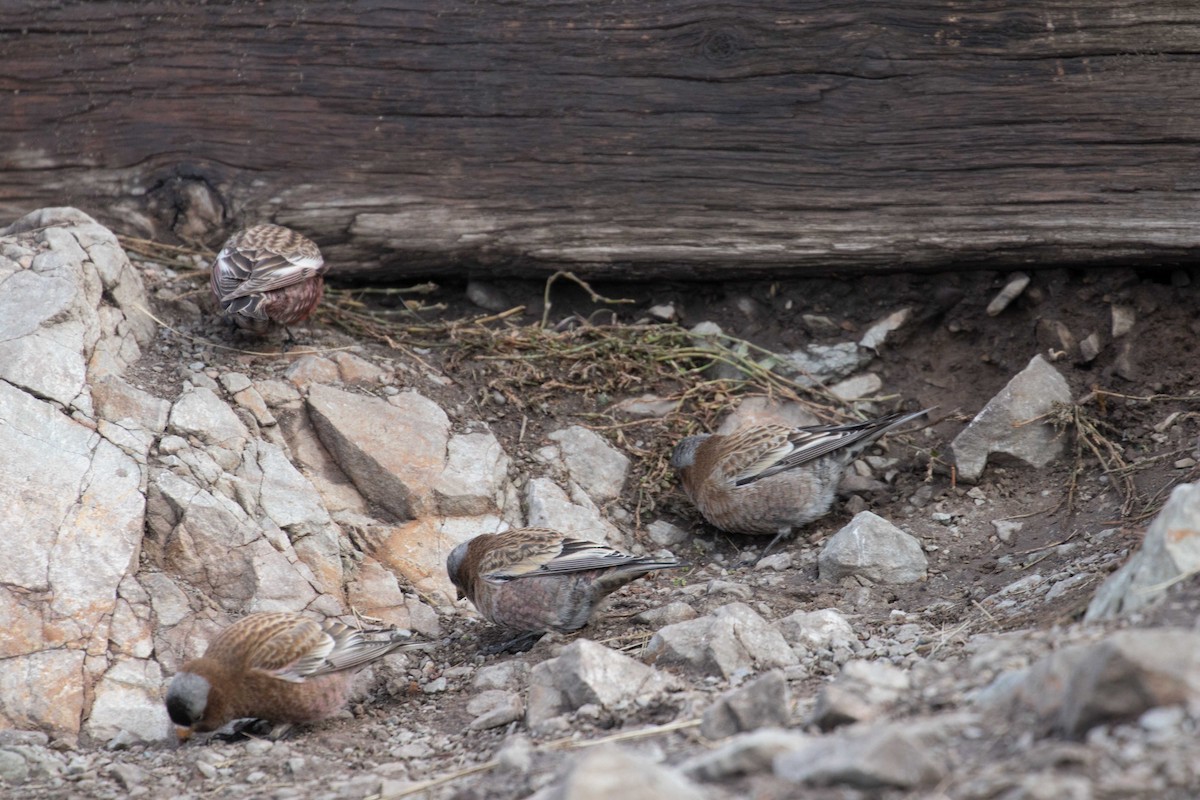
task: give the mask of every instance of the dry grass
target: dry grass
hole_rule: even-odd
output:
[[[775,369],[782,361],[779,356],[736,338],[722,335],[700,339],[675,324],[625,324],[612,320],[600,324],[574,316],[555,326],[516,323],[524,308],[467,319],[429,321],[421,315],[439,309],[406,300],[400,308],[382,310],[363,302],[355,291],[332,291],[319,313],[320,320],[359,339],[371,340],[395,349],[425,348],[441,352],[444,372],[480,388],[480,406],[502,397],[504,406],[527,419],[540,416],[575,417],[581,424],[604,435],[634,461],[635,525],[674,486],[668,458],[673,444],[685,436],[715,427],[718,421],[741,397],[758,396],[805,405],[820,419],[830,421],[847,419],[849,410],[820,386],[807,386]],[[634,418],[616,407],[615,401],[650,393],[673,408],[661,417]],[[596,294],[586,283],[568,274],[599,302],[620,303]]]
[[[1122,433],[1104,419],[1108,412],[1108,400],[1113,399],[1138,403],[1200,403],[1200,396],[1179,396],[1161,395],[1133,396],[1095,388],[1077,403],[1056,404],[1048,418],[1058,429],[1072,431],[1074,444],[1073,463],[1065,490],[1064,502],[1071,513],[1075,510],[1080,477],[1090,471],[1089,462],[1097,463],[1121,498],[1120,523],[1133,523],[1153,517],[1162,508],[1171,489],[1178,484],[1195,479],[1199,470],[1177,471],[1161,486],[1151,492],[1138,485],[1137,475],[1169,459],[1177,459],[1189,449],[1181,448],[1153,455],[1128,459],[1125,448],[1120,443]]]

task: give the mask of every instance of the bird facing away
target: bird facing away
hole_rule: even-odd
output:
[[[447,558],[447,571],[461,598],[468,597],[485,620],[524,634],[493,649],[498,651],[530,648],[546,631],[569,632],[585,626],[599,602],[614,591],[652,571],[685,566],[678,560],[629,555],[601,544],[566,537],[557,531],[541,528],[523,528],[495,534],[482,534],[457,546]]]
[[[244,229],[227,240],[213,262],[210,277],[210,288],[222,314],[233,319],[238,326],[257,334],[265,334],[271,322],[287,326],[304,321],[313,313],[323,297],[326,265],[316,244],[292,229],[272,224],[263,224]]]
[[[913,413],[898,413],[859,423],[791,428],[783,425],[754,425],[743,427],[729,435],[698,435],[685,438],[672,451],[671,465],[678,472],[683,489],[707,521],[724,531],[743,534],[776,535],[763,555],[794,530],[827,514],[845,469],[864,448],[884,434],[928,412],[928,409]]]
[[[234,719],[255,718],[282,725],[284,730],[292,724],[317,721],[337,713],[349,699],[356,671],[394,651],[427,647],[426,643],[410,641],[408,632],[398,630],[360,631],[331,619],[320,621],[299,614],[280,612],[250,614],[219,633],[201,657],[185,662],[170,683],[165,702],[181,742],[195,732],[213,732]]]

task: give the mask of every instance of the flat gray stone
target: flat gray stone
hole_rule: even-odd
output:
[[[133,386],[121,378],[114,376],[106,376],[91,383],[91,390],[96,413],[101,417],[112,422],[131,420],[152,433],[160,434],[166,429],[171,403]]]
[[[875,373],[863,373],[840,381],[829,387],[832,394],[839,399],[846,401],[851,401],[870,396],[879,392],[883,386],[883,380]]]
[[[153,527],[163,531],[162,565],[231,613],[255,611],[299,611],[318,600],[312,573],[300,561],[285,535],[277,528],[272,531],[250,517],[240,505],[219,493],[200,488],[190,481],[168,472],[160,472],[151,478],[147,508],[154,508]]]
[[[874,720],[883,714],[906,694],[910,687],[909,674],[885,661],[848,661],[833,682],[823,686],[818,693],[815,705],[808,721],[824,730],[830,730],[843,725]]]
[[[912,789],[934,785],[945,775],[945,766],[934,758],[934,750],[926,739],[907,722],[874,727],[848,735],[833,735],[814,740],[798,749],[776,755],[773,762],[775,776],[787,781],[820,785],[843,785],[868,790],[887,788]]]
[[[611,411],[617,413],[636,418],[661,418],[675,411],[680,401],[665,399],[652,394],[644,394],[637,397],[627,398],[611,405]]]
[[[110,666],[95,687],[94,699],[84,730],[98,741],[108,741],[124,730],[144,742],[159,741],[170,728],[170,721],[162,701],[163,673],[157,661],[142,659],[118,658]]]
[[[596,432],[580,426],[571,426],[551,433],[547,437],[557,444],[564,464],[571,479],[582,488],[595,503],[601,504],[619,497],[629,470],[629,458]]]
[[[804,734],[777,728],[765,728],[735,736],[723,742],[714,750],[701,752],[686,759],[679,768],[682,773],[694,779],[712,781],[769,771],[776,756],[803,748],[811,742],[812,738]]]
[[[528,678],[530,674],[530,666],[523,662],[510,660],[480,667],[476,673],[472,682],[472,687],[479,690],[498,689],[514,689],[523,684]]]
[[[868,363],[872,357],[872,353],[853,342],[845,342],[837,344],[809,344],[804,348],[784,355],[785,364],[795,375],[795,380],[803,386],[812,386],[818,383],[827,384],[849,376]]]
[[[603,517],[600,511],[582,489],[570,496],[550,478],[535,478],[526,483],[524,494],[528,513],[528,525],[551,528],[572,537],[619,546],[624,545],[624,536],[617,527]]]
[[[780,620],[775,624],[793,649],[800,648],[806,651],[832,650],[836,645],[858,650],[860,644],[853,627],[843,614],[835,609],[821,609],[809,612],[798,611]]]
[[[498,689],[487,689],[473,696],[467,704],[467,712],[476,716],[467,726],[472,730],[484,730],[505,725],[521,719],[524,715],[524,705],[520,693]]]
[[[8,274],[0,283],[0,342],[19,339],[35,332],[44,324],[68,312],[75,300],[77,290],[74,282],[65,276],[40,274],[30,269]]]
[[[859,346],[868,350],[877,351],[886,342],[889,335],[903,327],[911,319],[912,309],[907,307],[894,312],[872,324],[860,339]]]
[[[818,557],[819,579],[825,581],[836,581],[848,576],[861,576],[875,583],[896,584],[917,582],[926,577],[927,559],[918,540],[872,512],[864,511],[856,515],[848,524],[827,540]]]
[[[633,617],[634,622],[658,628],[668,625],[694,619],[700,615],[690,604],[680,601],[673,601],[664,606],[646,609]]]
[[[307,401],[311,419],[321,441],[362,495],[405,520],[436,513],[436,503],[432,488],[445,467],[449,434],[449,420],[439,406],[416,392],[403,392],[388,401],[316,384],[311,387]]]
[[[1002,454],[1036,468],[1044,467],[1059,456],[1063,447],[1062,437],[1048,421],[1030,422],[1051,412],[1055,403],[1069,403],[1071,399],[1070,389],[1063,375],[1037,354],[975,417],[969,425],[956,437],[951,446],[955,458],[958,479],[972,483],[978,480],[990,456],[994,454]]]
[[[548,794],[551,800],[652,800],[704,800],[704,795],[699,788],[678,772],[622,749],[602,746],[580,756],[562,784]]]
[[[5,510],[0,528],[6,556],[0,564],[0,619],[6,620],[0,655],[6,659],[0,694],[0,718],[27,720],[48,730],[79,731],[83,707],[83,690],[78,671],[84,651],[106,651],[108,620],[116,609],[118,585],[135,568],[144,525],[144,497],[141,491],[142,469],[135,460],[92,430],[70,418],[52,404],[33,397],[0,380],[0,506]]]
[[[782,671],[772,670],[723,695],[705,711],[702,718],[701,733],[709,739],[718,739],[764,727],[785,727],[789,724],[791,713],[791,702],[787,684]]]
[[[612,709],[632,703],[639,698],[651,697],[678,684],[674,678],[623,654],[586,639],[579,639],[565,647],[554,661],[554,680],[572,709],[589,703]]]
[[[679,544],[686,540],[689,535],[687,531],[665,520],[656,520],[647,527],[647,532],[652,542],[661,547],[671,547]]]
[[[1200,633],[1191,630],[1165,628],[1120,630],[1097,642],[1064,648],[1042,659],[1027,670],[1004,674],[980,696],[980,706],[1002,714],[1032,714],[1044,729],[1080,739],[1095,725],[1133,720],[1154,707],[1193,704],[1200,700]]]
[[[497,512],[501,506],[508,481],[509,458],[491,431],[457,435],[449,439],[445,466],[433,485],[439,513],[449,516],[474,516]]]
[[[667,626],[659,630],[648,643],[643,656],[648,663],[665,666],[675,666],[702,674],[721,675],[728,678],[739,672],[760,669],[781,668],[798,664],[797,657],[779,631],[744,603],[732,603],[719,608],[711,615]]]
[[[168,424],[172,432],[184,437],[193,436],[205,444],[218,447],[239,454],[252,435],[229,405],[212,390],[204,387],[194,387],[179,397],[172,407]]]
[[[140,355],[140,345],[150,342],[156,326],[141,310],[147,302],[140,276],[121,249],[114,235],[77,209],[46,209],[30,214],[0,232],[0,244],[8,255],[0,267],[0,379],[88,415],[94,413],[87,380],[117,373]]]

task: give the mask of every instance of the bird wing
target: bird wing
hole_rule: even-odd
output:
[[[890,430],[926,413],[928,409],[913,413],[898,413],[868,421],[838,425],[811,426],[791,429],[781,426],[764,426],[760,429],[748,429],[746,438],[751,442],[762,440],[770,441],[774,445],[769,449],[764,445],[747,444],[742,448],[749,452],[759,452],[760,457],[748,465],[746,469],[736,473],[729,473],[734,484],[740,486],[810,463],[837,451],[860,445],[864,446]],[[780,432],[785,432],[785,442],[779,442]],[[767,435],[757,434],[759,430],[770,431]],[[741,431],[730,438],[740,438]]]
[[[246,230],[228,240],[213,262],[212,280],[222,302],[279,289],[308,280],[324,270],[325,263],[315,243],[291,229],[272,225],[261,225]]]
[[[232,291],[222,292],[222,297],[226,301],[249,295],[264,293],[303,282],[320,273],[324,264],[322,259],[296,255],[259,252],[252,254],[242,252],[229,254],[226,261],[233,266],[217,274],[233,273],[247,275]],[[218,285],[224,288],[223,279],[219,278]]]
[[[321,627],[334,640],[334,646],[311,670],[303,674],[308,677],[355,669],[370,663],[394,650],[426,647],[426,643],[409,641],[411,634],[407,631],[394,629],[367,631],[352,628],[334,620],[328,620]],[[302,665],[297,663],[297,672]]]
[[[241,663],[245,669],[267,672],[290,682],[301,682],[323,663],[335,646],[335,641],[316,620],[296,614],[280,612],[256,614],[245,617],[221,633],[208,648],[206,655],[230,663]]]
[[[791,438],[794,429],[779,425],[746,426],[720,441],[720,454],[714,465],[714,478],[729,485],[741,485],[757,478],[765,471],[773,467],[796,450]]]
[[[480,572],[486,580],[495,583],[537,575],[566,574],[595,569],[618,566],[638,561],[640,557],[630,555],[598,543],[565,537],[557,531],[537,528],[525,528],[498,534],[499,540],[480,562]]]

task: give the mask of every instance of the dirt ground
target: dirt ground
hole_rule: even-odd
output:
[[[583,635],[636,655],[653,632],[628,620],[642,609],[682,597],[702,612],[742,597],[687,590],[715,579],[749,587],[750,602],[776,620],[798,609],[838,608],[851,618],[862,641],[892,640],[900,623],[919,621],[925,632],[915,652],[956,678],[944,696],[913,697],[911,711],[956,708],[982,676],[964,675],[964,644],[974,634],[1013,635],[1044,648],[1077,623],[1094,590],[1136,544],[1172,485],[1198,479],[1197,439],[1200,302],[1195,271],[1035,271],[1025,292],[996,317],[984,310],[1009,277],[989,272],[881,275],[743,283],[594,285],[595,294],[632,303],[595,302],[584,288],[562,279],[551,286],[547,319],[562,347],[514,345],[509,331],[542,320],[546,284],[510,280],[492,285],[518,313],[479,325],[472,320],[492,314],[467,300],[464,284],[444,284],[425,294],[390,294],[336,285],[321,318],[286,355],[256,356],[204,346],[169,333],[136,369],[168,395],[178,388],[179,365],[199,358],[219,370],[277,377],[301,351],[360,342],[366,358],[437,371],[451,380],[444,386],[412,384],[444,406],[456,423],[483,418],[505,446],[518,472],[537,469],[531,455],[549,431],[573,423],[595,427],[630,454],[634,467],[624,498],[611,509],[640,542],[655,519],[667,519],[692,533],[676,551],[695,566],[679,574],[640,581],[623,590]],[[676,366],[702,366],[698,359],[660,362],[626,347],[615,374],[604,367],[605,350],[597,345],[581,359],[564,351],[605,337],[593,329],[648,320],[650,306],[673,304],[683,329],[705,320],[767,351],[783,353],[814,343],[855,342],[872,323],[903,307],[914,312],[865,369],[878,374],[884,386],[874,411],[934,407],[932,431],[889,437],[887,453],[901,460],[889,488],[848,501],[851,508],[867,507],[921,539],[929,558],[929,580],[908,586],[867,587],[817,582],[818,545],[851,518],[844,499],[790,546],[795,566],[779,573],[739,565],[766,540],[723,535],[692,512],[665,466],[666,449],[680,434],[712,428],[741,395],[764,392],[763,384],[709,386],[688,396],[688,388],[711,379],[702,372],[680,376]],[[28,797],[123,796],[127,789],[99,765],[132,762],[149,771],[141,787],[195,797],[226,795],[284,798],[399,796],[403,786],[451,775],[459,776],[414,796],[503,799],[523,797],[553,779],[572,746],[619,731],[695,718],[702,708],[667,706],[620,718],[602,712],[579,720],[568,744],[530,734],[535,753],[530,770],[463,771],[490,760],[507,737],[523,730],[468,731],[471,677],[478,666],[513,657],[532,664],[552,656],[563,639],[547,639],[522,656],[478,656],[487,627],[465,618],[443,618],[444,644],[432,657],[377,669],[367,694],[345,717],[306,729],[283,743],[216,743],[177,750],[139,747],[113,754],[84,747],[80,757],[90,764],[66,789],[29,788]],[[1039,352],[1063,372],[1079,405],[1063,412],[1095,424],[1098,437],[1080,440],[1077,426],[1064,424],[1065,456],[1044,471],[1013,464],[989,465],[977,487],[955,482],[948,445],[974,414]],[[191,308],[203,296],[194,280],[159,275],[150,281],[159,314],[179,332],[246,349],[279,350],[279,342],[245,343]],[[959,743],[955,774],[939,789],[942,797],[990,796],[970,788],[989,763],[1015,758],[1016,732],[996,731],[979,743]],[[614,402],[646,393],[684,398],[680,412],[664,420],[636,422],[610,413]],[[671,761],[708,746],[693,728],[634,743]],[[1174,601],[1142,621],[1193,625],[1199,590],[1191,579]],[[1001,590],[1033,574],[1082,576],[1051,599]],[[713,796],[794,797],[771,779],[747,778],[721,785]],[[831,670],[817,669],[793,686],[798,721]],[[922,797],[895,790],[872,795],[835,787],[806,791],[805,797]],[[1137,319],[1128,335],[1112,338],[1113,306],[1131,309]],[[798,393],[831,420],[850,411],[825,397]],[[375,330],[363,333],[362,316],[395,324],[394,350]],[[1063,331],[1077,343],[1096,332],[1100,353],[1086,363]],[[437,675],[448,678],[446,691],[427,695],[419,686]],[[995,519],[1024,523],[1011,537],[1000,538]]]

